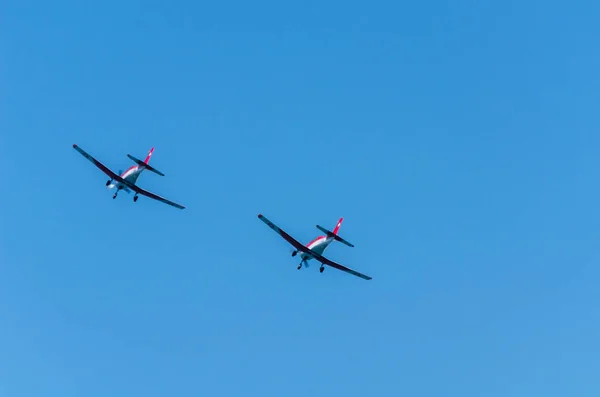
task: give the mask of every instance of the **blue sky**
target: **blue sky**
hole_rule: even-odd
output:
[[[4,186],[0,255],[0,394],[13,397],[48,396],[367,396],[597,396],[600,392],[599,294],[600,163],[599,71],[600,3],[591,1],[413,2],[308,1],[295,4],[278,2],[106,1],[97,3],[24,1],[4,3],[1,28],[3,104],[0,155]],[[256,218],[260,212],[304,243],[318,235],[317,224],[332,228],[339,217],[346,218],[339,234],[357,246],[331,245],[326,256],[374,277],[368,282],[329,268],[319,275],[317,263],[298,272],[287,243]],[[103,185],[107,178],[70,147],[76,143],[116,171],[132,165],[126,154],[142,157],[155,146],[152,165],[167,175],[142,174],[139,185],[187,206],[184,212],[142,197],[135,205],[125,193],[115,201]]]

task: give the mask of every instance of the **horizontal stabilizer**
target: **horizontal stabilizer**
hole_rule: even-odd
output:
[[[327,235],[327,237],[331,237],[340,242],[350,247],[354,247],[354,245],[352,244],[340,237],[336,234],[318,225],[315,226],[321,231]]]
[[[147,163],[138,159],[133,156],[129,154],[127,154],[127,156],[141,167],[147,169],[147,170],[155,173],[161,176],[164,176],[164,174],[151,166]]]

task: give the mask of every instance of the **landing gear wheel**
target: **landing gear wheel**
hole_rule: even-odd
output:
[[[111,182],[111,180],[109,180],[106,182],[106,186],[109,186]]]
[[[115,195],[117,194],[113,195],[113,199],[116,199],[117,195]]]
[[[134,196],[133,199],[134,203],[135,202],[138,200],[138,196]]]
[[[321,274],[324,270],[324,266],[321,266],[319,270]]]
[[[302,266],[302,264],[298,265],[297,269],[300,270]]]
[[[298,252],[299,251],[293,251],[291,255],[292,255],[292,257],[296,256]]]

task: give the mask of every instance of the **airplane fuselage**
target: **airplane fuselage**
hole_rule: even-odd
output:
[[[120,175],[124,180],[133,184],[137,184],[136,183],[139,177],[144,170],[144,168],[143,168],[136,165],[132,166]],[[113,181],[109,181],[110,183],[106,186],[110,189],[116,188],[119,190],[124,190],[130,192],[127,186],[119,182],[115,183]]]
[[[306,245],[309,249],[313,251],[319,255],[323,255],[324,252],[328,247],[334,240],[334,237],[319,236]],[[306,266],[306,261],[313,259],[312,255],[308,253],[301,253],[300,256]]]
[[[325,236],[319,236],[307,244],[305,246],[316,254],[322,256],[324,252],[328,247],[334,240],[334,238]],[[308,262],[314,258],[312,254],[304,252],[301,252],[300,255],[301,261],[297,268],[299,269],[303,266],[308,268],[309,264]],[[300,252],[295,250],[292,254],[293,257]],[[324,269],[324,266],[322,264],[320,269],[321,273]]]

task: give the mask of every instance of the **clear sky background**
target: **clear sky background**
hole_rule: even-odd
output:
[[[58,1],[25,0],[1,3],[2,97],[0,162],[3,188],[0,258],[0,395],[8,397],[205,396],[326,396],[597,397],[600,393],[600,289],[600,116],[600,3],[596,1],[438,1],[404,2],[308,1],[293,3],[277,1]],[[368,282],[328,267],[321,275],[317,263],[298,272],[288,244],[256,218],[260,212],[305,244],[319,234],[316,224],[331,228],[344,216],[340,235],[357,246],[331,245],[325,256],[374,277]],[[123,192],[116,201],[104,185],[107,177],[70,147],[75,142],[117,172],[132,165],[126,153],[142,158],[155,146],[151,164],[167,175],[142,174],[139,185],[187,206],[184,212],[143,197],[136,204]]]

